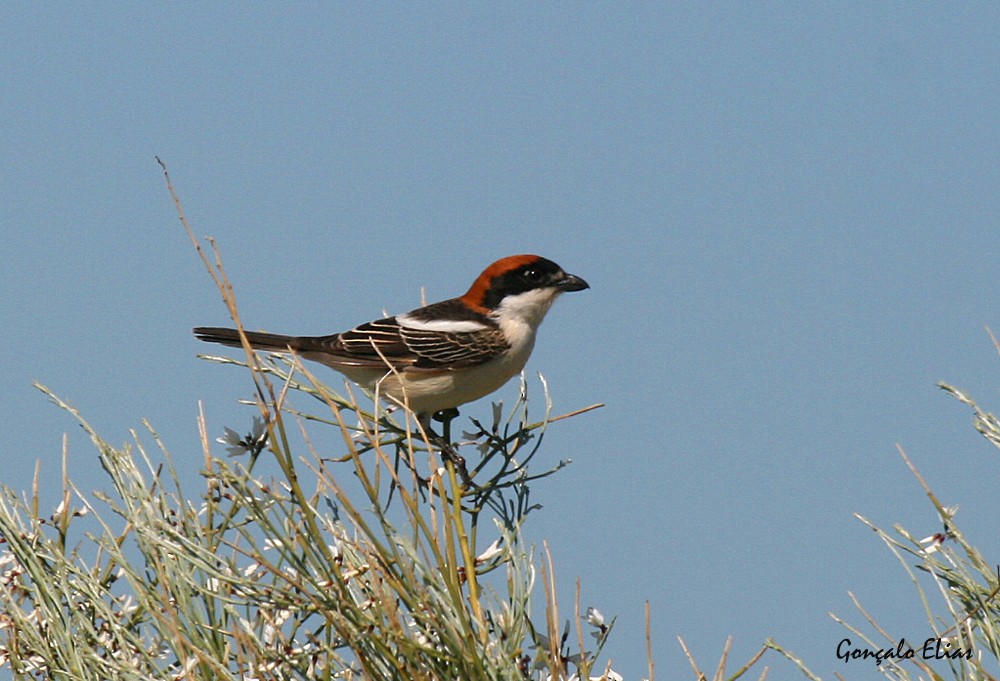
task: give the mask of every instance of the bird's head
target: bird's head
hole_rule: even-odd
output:
[[[495,262],[485,269],[462,298],[468,306],[490,316],[513,319],[525,322],[535,327],[541,322],[552,303],[561,293],[588,289],[589,285],[582,278],[566,272],[556,263],[537,255],[524,254],[505,257]]]

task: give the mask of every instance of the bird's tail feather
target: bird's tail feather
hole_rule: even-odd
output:
[[[289,348],[296,351],[300,349],[300,343],[297,337],[259,332],[245,331],[247,339],[253,348],[261,350],[268,350],[280,352],[287,352]],[[193,329],[194,334],[199,340],[221,344],[233,347],[241,347],[241,341],[237,330],[228,328],[208,327],[198,327]]]

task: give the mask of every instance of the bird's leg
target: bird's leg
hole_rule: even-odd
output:
[[[442,438],[450,447],[451,443],[451,423],[459,414],[458,408],[450,408],[448,409],[439,411],[434,414],[433,419],[441,423],[442,423]]]
[[[442,436],[437,436],[443,458],[452,462],[460,476],[464,485],[469,487],[473,484],[466,467],[464,458],[459,455],[451,440],[451,423],[459,414],[458,408],[450,408],[436,412],[432,418],[442,424]]]

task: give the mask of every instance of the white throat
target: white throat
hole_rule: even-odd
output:
[[[558,289],[549,287],[529,291],[504,297],[500,303],[490,315],[501,327],[510,342],[515,345],[520,341],[533,344],[535,333],[554,301],[562,293]]]

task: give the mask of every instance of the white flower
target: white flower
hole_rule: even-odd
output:
[[[604,615],[597,609],[593,607],[588,607],[586,613],[586,620],[591,625],[599,628],[604,627],[605,621]]]
[[[480,565],[489,561],[502,553],[503,551],[501,547],[502,539],[498,538],[489,547],[476,557],[475,564]]]
[[[925,555],[931,555],[940,549],[946,539],[946,535],[940,533],[936,533],[918,541],[924,547],[921,552]]]
[[[609,628],[606,624],[604,615],[601,611],[593,607],[588,607],[586,614],[586,620],[591,626],[596,627],[594,631],[590,632],[593,638],[600,642],[606,638],[609,632]]]
[[[623,677],[618,673],[612,670],[608,670],[608,672],[601,676],[593,676],[589,677],[589,681],[623,681]],[[568,681],[580,681],[580,678],[578,674],[574,674],[569,677]],[[548,675],[547,680],[551,679],[552,677]]]
[[[263,445],[266,440],[267,435],[263,418],[255,416],[253,419],[253,425],[250,433],[243,438],[235,431],[227,427],[224,428],[224,436],[217,438],[217,442],[226,445],[230,456],[237,456],[257,450]]]
[[[362,442],[367,439],[367,434],[366,429],[362,421],[359,419],[355,428],[351,436],[351,440],[356,443]]]

